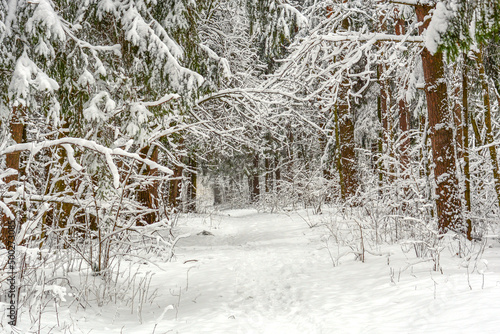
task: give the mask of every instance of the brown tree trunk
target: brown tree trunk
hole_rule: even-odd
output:
[[[488,81],[486,76],[484,64],[483,59],[483,53],[481,49],[476,55],[477,60],[479,68],[479,72],[482,89],[483,96],[485,128],[486,128],[485,144],[490,146],[488,148],[489,150],[491,163],[494,180],[494,187],[496,192],[499,209],[500,207],[500,176],[498,158],[497,154],[496,147],[493,143],[492,123],[491,118],[491,103],[490,98]]]
[[[410,148],[410,140],[408,135],[410,128],[410,116],[408,107],[406,105],[405,101],[401,99],[398,104],[399,104],[399,124],[401,133],[400,156],[400,161],[402,168],[403,173],[408,169],[410,162],[409,152]],[[404,177],[407,178],[408,176],[406,173]]]
[[[356,194],[358,186],[358,177],[356,167],[356,160],[354,134],[354,125],[351,108],[349,102],[349,87],[350,83],[345,74],[340,84],[339,91],[335,107],[336,138],[339,151],[337,162],[341,192],[341,198],[345,201],[351,200]],[[349,22],[347,18],[342,21],[342,28],[345,32],[349,27]],[[348,1],[342,0],[343,4]]]
[[[464,194],[466,210],[466,221],[467,237],[470,241],[472,238],[472,223],[470,218],[471,208],[471,196],[470,173],[469,144],[469,127],[468,92],[467,66],[466,62],[467,58],[464,54],[462,69],[462,123],[463,145],[462,149],[464,162],[464,170],[465,192]]]
[[[455,102],[453,106],[453,115],[454,123],[456,131],[456,151],[457,161],[460,162],[463,158],[463,117],[462,119],[463,108],[459,102],[463,96],[463,86],[462,89],[458,83],[454,90]]]
[[[332,178],[332,174],[330,170],[331,164],[332,163],[331,158],[330,160],[331,155],[329,151],[330,149],[330,145],[328,145],[328,137],[325,132],[326,128],[325,124],[321,123],[319,128],[323,129],[323,131],[319,131],[318,136],[320,152],[322,152],[324,157],[326,157],[327,158],[321,161],[322,165],[322,171],[323,177],[327,180],[331,180]],[[331,127],[327,130],[332,131]],[[327,115],[323,116],[323,117],[327,118]]]
[[[174,173],[172,176],[172,180],[170,181],[169,188],[169,196],[168,200],[169,206],[172,210],[178,207],[178,202],[180,194],[181,183],[183,171],[184,168],[181,166],[175,166],[174,169]]]
[[[58,227],[62,229],[66,227],[68,223],[68,219],[70,218],[71,212],[73,208],[73,204],[69,203],[57,203],[56,208],[53,219],[58,222]],[[71,167],[69,164],[65,165],[64,164],[67,157],[67,153],[65,149],[61,148],[58,150],[59,160],[59,165],[65,167],[62,173],[71,173]],[[57,193],[63,193],[66,189],[66,183],[64,179],[59,174],[59,179],[56,183],[54,188]],[[74,184],[72,184],[72,192],[68,195],[73,195],[73,191],[76,191],[76,188]],[[63,129],[68,129],[69,125],[67,122],[63,125]],[[60,131],[58,138],[64,138],[64,133]]]
[[[260,190],[259,169],[259,156],[257,152],[254,156],[253,161],[253,172],[252,181],[251,198],[251,202],[254,203],[258,201],[260,196]]]
[[[410,141],[408,133],[410,129],[410,113],[405,100],[405,96],[399,96],[398,106],[399,108],[399,127],[401,132],[400,157],[400,161],[404,177],[409,177],[405,172],[409,166],[410,161],[409,154],[410,145]],[[396,19],[395,31],[396,35],[405,35],[405,21],[400,18]]]
[[[383,124],[382,99],[381,94],[377,98],[377,115],[379,123],[381,127],[378,133],[377,147],[378,151],[378,178],[379,196],[383,195],[382,189],[383,185],[383,177],[384,173],[383,168],[384,170],[382,158],[383,152],[384,135]],[[377,67],[377,80],[380,80],[380,67]]]
[[[273,174],[270,158],[266,157],[264,161],[266,173],[265,176],[265,191],[266,193],[270,193],[272,191],[273,175]]]
[[[449,228],[461,228],[461,204],[458,180],[456,176],[454,160],[455,155],[453,141],[453,131],[450,125],[453,116],[448,107],[447,88],[444,73],[443,55],[442,52],[436,52],[433,56],[428,49],[424,48],[421,53],[425,82],[425,86],[429,124],[429,128],[431,135],[431,144],[433,153],[434,171],[436,187],[436,203],[439,233],[444,233]],[[418,5],[415,7],[418,20],[423,24],[419,28],[420,35],[428,27],[430,20],[429,16],[430,10],[434,7],[425,5]]]
[[[340,193],[342,202],[346,200],[346,188],[344,176],[343,177],[342,159],[340,151],[341,142],[340,139],[339,114],[338,109],[339,109],[337,104],[334,108],[335,133],[336,141],[339,148],[338,152],[335,159],[336,165],[339,175],[339,181],[341,193]]]
[[[151,210],[157,210],[159,206],[158,197],[158,192],[159,182],[156,180],[152,181],[148,181],[143,189],[139,190],[137,196],[139,202]],[[156,145],[152,147],[148,146],[141,149],[140,154],[142,158],[148,158],[156,163],[158,160],[158,149]],[[153,178],[158,176],[158,172],[157,169],[153,169],[146,165],[141,166],[142,175]],[[147,224],[151,224],[155,222],[158,218],[157,213],[153,211],[146,214],[143,219]]]
[[[24,125],[20,119],[20,115],[23,111],[23,106],[19,107],[13,107],[12,116],[10,123],[10,131],[12,139],[17,143],[21,143],[23,140]],[[6,214],[2,214],[1,235],[1,240],[9,251],[14,246],[13,241],[14,235],[11,234],[15,231],[16,224],[14,219],[10,219]],[[18,175],[12,175],[5,178],[4,181],[7,184],[18,180],[20,169],[20,152],[6,154],[6,167],[17,171]],[[8,189],[10,191],[16,191],[16,186],[12,184]],[[16,215],[15,208],[12,204],[9,208],[14,215]]]
[[[390,156],[392,152],[392,145],[390,132],[392,131],[390,124],[389,101],[389,95],[388,89],[389,85],[388,80],[384,77],[385,67],[383,64],[379,64],[379,69],[378,70],[380,78],[379,82],[380,88],[380,117],[382,124],[382,146],[383,150],[382,154],[386,154]],[[392,181],[392,177],[389,174],[387,179]],[[391,167],[387,169],[390,171]]]
[[[337,106],[339,150],[339,160],[341,175],[341,194],[343,200],[350,200],[355,196],[358,185],[358,181],[356,167],[356,161],[354,135],[354,125],[349,105],[347,101],[347,86],[342,86],[340,95],[342,100],[338,102]]]
[[[190,212],[196,212],[196,203],[197,187],[196,189],[197,181],[197,163],[196,158],[193,153],[189,158],[189,162],[190,172],[189,170],[190,177],[190,181],[188,185],[188,200],[187,211]]]
[[[281,174],[280,160],[278,155],[276,155],[274,159],[275,169],[275,192],[278,193],[279,193],[280,190]]]

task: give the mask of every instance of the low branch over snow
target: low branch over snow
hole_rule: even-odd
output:
[[[112,156],[120,156],[130,158],[146,164],[152,169],[156,169],[170,175],[174,174],[172,170],[149,159],[143,158],[137,153],[131,153],[119,148],[108,148],[93,141],[77,138],[60,138],[62,139],[51,140],[40,142],[36,142],[17,144],[7,147],[0,151],[0,155],[2,155],[22,151],[29,151],[32,155],[36,154],[42,149],[59,145],[65,148],[68,153],[69,162],[72,167],[77,170],[81,170],[81,166],[74,161],[73,150],[69,145],[75,145],[96,151],[104,155],[109,168],[113,175],[115,189],[119,187],[119,179],[118,170],[113,161]]]
[[[242,96],[246,97],[250,94],[259,94],[280,95],[285,96],[297,101],[305,101],[305,100],[285,91],[276,89],[248,88],[235,88],[233,89],[227,89],[218,91],[218,92],[203,96],[198,99],[195,103],[199,105],[210,100],[220,98],[234,96]]]
[[[321,35],[317,37],[324,41],[333,42],[356,41],[366,41],[375,42],[382,41],[405,42],[421,43],[425,40],[420,36],[397,35],[381,33],[361,34],[355,34],[351,33],[347,34],[339,33],[338,34],[326,35]]]
[[[435,5],[435,1],[431,0],[383,0],[379,2],[386,2],[394,4],[408,5],[411,6],[431,6]]]

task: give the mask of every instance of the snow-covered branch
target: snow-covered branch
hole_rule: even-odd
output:
[[[169,175],[173,174],[172,170],[149,159],[143,158],[138,153],[131,153],[119,148],[110,149],[93,141],[79,138],[60,138],[62,139],[51,140],[40,142],[36,142],[17,144],[7,147],[0,151],[0,155],[3,155],[15,152],[24,151],[29,151],[33,155],[45,148],[62,145],[68,153],[68,158],[71,166],[77,170],[81,170],[81,166],[74,160],[72,148],[68,145],[75,145],[93,150],[104,155],[109,168],[113,175],[115,189],[119,187],[119,179],[118,170],[113,161],[112,156],[120,156],[133,159],[148,165],[152,169],[157,169]]]
[[[304,99],[302,99],[295,95],[282,90],[274,89],[249,88],[233,88],[231,89],[227,89],[218,91],[218,92],[203,96],[196,100],[196,104],[202,104],[210,100],[215,99],[234,96],[239,96],[248,97],[248,94],[259,94],[280,95],[285,96],[298,101],[307,101]]]
[[[381,33],[360,34],[346,33],[336,33],[338,34],[326,35],[321,35],[316,37],[324,41],[331,42],[346,42],[350,41],[373,42],[380,42],[384,41],[389,42],[406,42],[421,43],[425,40],[420,36],[397,35]]]
[[[395,4],[405,5],[414,6],[422,6],[420,5],[427,6],[431,6],[435,4],[435,1],[433,0],[382,0],[379,2],[385,2]]]
[[[232,75],[229,63],[227,59],[223,57],[218,56],[214,51],[207,46],[203,44],[199,44],[200,48],[206,52],[209,57],[215,61],[220,63],[221,64],[223,73],[226,78],[230,78]]]
[[[180,95],[176,94],[167,94],[163,96],[163,97],[156,101],[144,102],[138,102],[141,104],[146,107],[149,107],[158,106],[167,102],[180,98]]]

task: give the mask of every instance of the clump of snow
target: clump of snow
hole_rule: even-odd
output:
[[[52,7],[51,2],[44,0],[38,0],[35,10],[32,17],[27,21],[26,26],[27,30],[33,34],[35,34],[38,27],[46,27],[45,37],[49,39],[54,37],[62,41],[66,41],[66,36],[63,25],[59,17],[56,13]]]
[[[288,15],[289,16],[294,16],[296,20],[297,26],[300,28],[305,28],[308,26],[309,22],[307,18],[298,10],[294,7],[288,4],[284,3],[279,5],[279,7],[283,8]]]
[[[139,48],[139,53],[144,53],[148,52],[157,56],[157,65],[163,68],[164,73],[168,73],[168,77],[171,85],[174,91],[191,90],[196,86],[200,86],[204,80],[203,76],[179,64],[178,59],[181,59],[183,54],[181,47],[171,38],[165,29],[156,21],[147,22],[141,14],[140,2],[135,4],[131,3],[129,7],[120,14],[126,39]],[[177,3],[182,5],[182,2]]]
[[[89,85],[93,85],[95,82],[95,80],[93,76],[89,71],[85,69],[83,73],[80,76],[77,82],[80,87],[85,88]]]
[[[27,99],[29,96],[29,90],[32,86],[35,90],[43,92],[52,93],[59,89],[59,84],[44,72],[27,56],[25,51],[17,61],[11,80],[9,87],[9,96],[14,99],[19,98]]]
[[[206,52],[209,57],[210,58],[218,62],[222,68],[222,72],[224,77],[227,78],[231,78],[232,74],[231,72],[229,63],[227,59],[223,57],[218,56],[214,51],[207,46],[203,44],[199,44],[200,48]]]
[[[430,22],[428,27],[424,33],[424,42],[426,47],[429,51],[432,54],[436,53],[438,48],[441,43],[441,36],[447,31],[450,19],[455,15],[456,4],[451,3],[449,9],[444,2],[438,2],[432,16],[431,22]]]
[[[64,302],[66,301],[65,297],[67,293],[66,292],[66,287],[61,286],[57,285],[46,285],[42,286],[36,286],[36,290],[40,293],[50,293],[56,300]]]
[[[85,118],[89,121],[94,121],[103,122],[108,119],[108,113],[114,110],[116,106],[116,104],[111,98],[108,92],[102,91],[92,98],[87,107],[83,110],[83,114]]]
[[[98,16],[100,20],[102,20],[105,13],[111,13],[116,14],[117,12],[117,4],[112,0],[103,0],[99,2],[98,7]]]

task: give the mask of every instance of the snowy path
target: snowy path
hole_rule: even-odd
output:
[[[340,266],[333,267],[322,237],[327,231],[322,227],[309,228],[304,220],[324,221],[333,218],[328,215],[307,217],[307,213],[273,214],[258,213],[253,210],[223,211],[209,216],[194,215],[180,218],[177,234],[191,233],[190,237],[181,240],[178,245],[174,262],[143,263],[138,269],[138,276],[155,273],[148,290],[155,296],[141,307],[136,303],[108,304],[101,307],[93,306],[86,309],[50,311],[44,313],[44,333],[140,333],[222,334],[245,333],[291,334],[372,333],[500,333],[500,246],[497,241],[485,251],[483,258],[489,261],[483,278],[476,270],[468,276],[462,260],[444,249],[441,262],[444,274],[432,272],[432,262],[422,262],[410,253],[404,254],[398,245],[382,247],[381,252],[391,252],[389,264],[386,256],[367,256],[366,263],[355,261],[352,255],[342,258]],[[68,323],[69,332],[51,330],[60,322]],[[210,231],[213,235],[197,235],[204,230]],[[391,271],[395,274],[391,283]]]
[[[270,333],[280,330],[286,332],[297,328],[288,321],[301,313],[307,299],[302,288],[303,283],[309,281],[310,269],[307,263],[311,250],[315,251],[315,247],[304,234],[308,229],[306,223],[298,221],[291,225],[292,218],[285,220],[282,216],[239,212],[241,216],[234,213],[223,222],[228,225],[211,231],[215,236],[195,236],[185,240],[179,244],[178,252],[188,258],[195,257],[199,260],[190,272],[190,280],[194,289],[199,293],[196,303],[208,305],[206,312],[217,316],[212,328],[207,328],[206,317],[197,320],[200,309],[195,306],[191,309],[181,309],[179,316],[193,317],[192,321],[199,322],[206,332],[229,332],[236,327],[243,332],[259,332],[266,327]]]
[[[322,228],[310,229],[298,214],[284,215],[259,214],[254,211],[230,211],[228,216],[215,216],[201,224],[187,221],[187,225],[181,225],[183,232],[192,231],[193,235],[179,243],[177,265],[188,269],[190,273],[177,282],[182,286],[180,304],[173,294],[168,297],[172,304],[178,303],[178,314],[173,311],[165,319],[171,320],[161,324],[178,333],[497,333],[500,323],[500,277],[497,271],[487,278],[489,291],[481,290],[480,274],[470,278],[475,289],[470,291],[464,274],[442,275],[430,272],[428,263],[415,267],[413,274],[405,272],[397,283],[390,283],[390,268],[397,270],[407,264],[406,259],[391,259],[392,265],[388,266],[386,257],[369,257],[366,264],[346,259],[341,266],[334,268],[321,240]],[[195,235],[203,229],[211,230],[213,236]],[[497,247],[494,265],[498,265],[499,252]],[[475,320],[463,316],[468,314],[474,315]],[[480,314],[475,305],[482,304]]]

